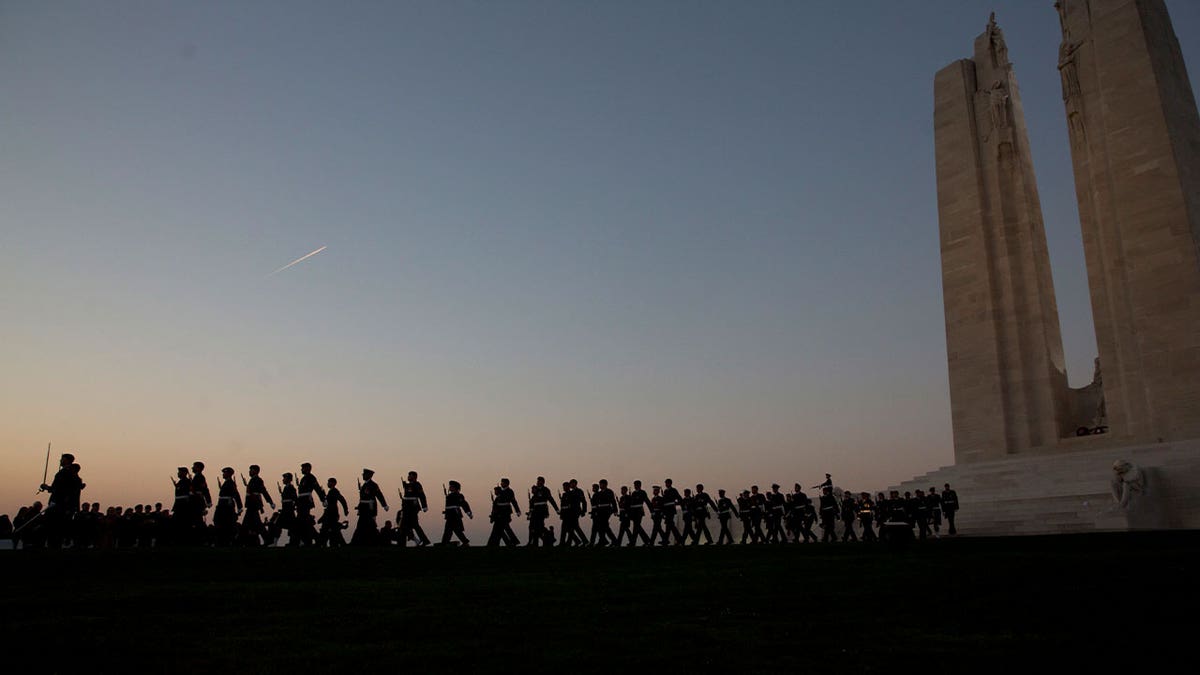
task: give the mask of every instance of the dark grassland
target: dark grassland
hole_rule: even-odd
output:
[[[421,672],[655,670],[778,672],[1042,671],[1047,661],[1100,665],[1105,673],[1130,660],[1152,667],[1197,652],[1197,583],[1194,565],[1200,532],[931,541],[902,552],[861,545],[598,550],[512,550],[456,549],[0,551],[0,626],[9,667],[36,661],[44,672],[188,672],[238,668],[240,674],[286,671]]]

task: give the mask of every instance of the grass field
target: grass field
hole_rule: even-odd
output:
[[[1159,663],[1173,654],[1190,654],[1200,626],[1195,564],[1200,532],[1027,538],[938,540],[901,552],[856,545],[597,550],[516,550],[454,549],[1,551],[3,633],[9,665],[35,656],[48,672],[192,672],[234,668],[253,673],[320,669],[338,672],[514,671],[691,670],[881,672],[1025,669],[1047,657],[1106,664],[1136,657]]]

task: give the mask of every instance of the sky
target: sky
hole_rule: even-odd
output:
[[[268,481],[308,460],[319,478],[337,476],[345,488],[365,465],[389,494],[415,468],[431,493],[453,478],[482,512],[490,484],[507,475],[521,492],[535,476],[626,484],[637,479],[740,489],[752,483],[815,484],[829,471],[843,488],[875,490],[953,462],[939,259],[931,87],[936,70],[965,56],[995,10],[1019,79],[1038,177],[1072,387],[1090,382],[1095,347],[1058,74],[1059,26],[1051,0],[796,2],[30,2],[0,2],[0,386],[0,514],[34,500],[48,443],[78,456],[89,502],[169,502],[174,469],[200,459],[213,469],[261,464]],[[1167,1],[1191,73],[1198,71],[1200,3]],[[270,272],[322,246],[326,250],[277,274]]]

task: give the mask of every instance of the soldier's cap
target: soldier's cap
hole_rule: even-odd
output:
[[[455,488],[460,488],[461,486],[459,482],[452,480],[450,481],[449,482],[449,486]]]
[[[365,468],[362,471],[364,475],[371,476],[373,476],[374,472],[375,471]]]
[[[205,467],[204,463],[200,461],[197,461],[193,463],[193,469],[198,470],[203,470]]]
[[[307,462],[300,464],[302,470],[303,469],[311,469],[311,464]]]
[[[289,479],[293,478],[293,474],[289,472],[282,473],[282,477],[286,479]]]
[[[222,473],[228,473],[232,474],[235,470],[231,467],[225,467],[221,469]]]
[[[65,453],[61,455],[61,459],[66,459],[71,462],[74,462],[75,458],[74,454],[69,453]]]
[[[188,471],[188,468],[186,467],[179,467],[178,466],[177,471],[186,472]]]
[[[260,469],[259,465],[255,464],[253,464],[248,467],[252,471],[259,471]]]
[[[772,487],[772,489],[780,488],[781,487],[779,484],[775,484],[773,483],[771,487]]]

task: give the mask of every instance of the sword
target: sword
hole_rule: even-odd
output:
[[[46,485],[46,481],[48,477],[48,465],[50,454],[51,444],[52,443],[48,442],[43,475],[43,480],[39,489],[35,494],[39,494],[44,491],[45,491],[44,486]]]

